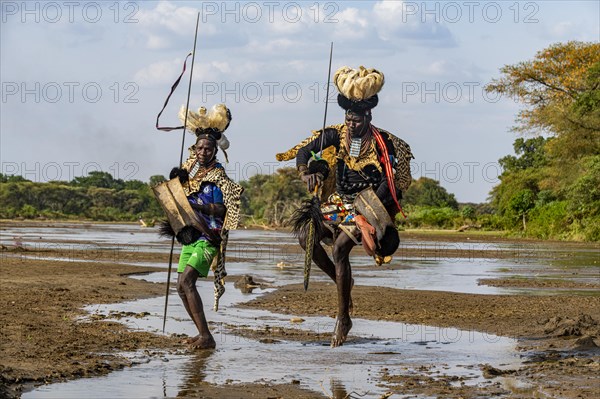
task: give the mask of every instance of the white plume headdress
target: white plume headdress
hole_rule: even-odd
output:
[[[336,71],[332,79],[340,94],[338,97],[338,104],[347,111],[365,113],[376,106],[378,102],[378,94],[382,88],[385,81],[383,73],[373,68],[367,68],[360,66],[357,70],[347,66],[343,66]]]
[[[213,136],[217,142],[217,145],[223,150],[229,149],[229,142],[224,132],[228,127],[232,119],[230,110],[223,104],[215,104],[209,111],[204,107],[200,107],[197,112],[187,110],[187,122],[186,119],[186,107],[182,106],[179,112],[178,116],[181,121],[186,124],[186,128],[197,136],[204,134],[208,134]]]
[[[377,94],[382,88],[384,84],[384,74],[373,68],[368,69],[361,65],[358,70],[345,66],[338,69],[334,75],[333,81],[341,94],[353,101],[359,101],[367,99]]]

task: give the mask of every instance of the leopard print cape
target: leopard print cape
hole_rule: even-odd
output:
[[[394,181],[397,188],[404,192],[408,189],[412,182],[410,163],[414,157],[409,145],[403,140],[383,129],[377,128],[381,134],[392,142],[396,161]],[[321,193],[321,198],[324,202],[335,190],[335,181],[336,163],[339,157],[345,157],[345,151],[337,151],[333,145],[323,150],[322,156],[329,164],[331,172],[329,176],[323,184],[323,189]],[[276,154],[277,161],[288,161],[295,158],[299,149],[305,146],[309,143],[319,138],[322,130],[312,131],[312,136],[307,138],[292,148],[285,152]],[[347,133],[347,128],[345,124],[339,124],[330,126],[325,129],[335,129],[340,136],[341,143]],[[359,168],[364,167],[365,164],[372,163],[372,159],[365,159],[365,162],[355,162],[354,165]]]

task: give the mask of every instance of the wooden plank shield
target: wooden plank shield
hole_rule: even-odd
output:
[[[380,200],[372,188],[367,188],[359,193],[355,199],[354,206],[358,213],[364,216],[367,220],[376,230],[377,239],[381,240],[388,226],[395,226],[389,214]]]
[[[185,226],[192,226],[201,231],[202,230],[196,214],[189,203],[178,177],[162,183],[156,186],[152,187],[154,194],[165,213],[172,228],[177,235]]]

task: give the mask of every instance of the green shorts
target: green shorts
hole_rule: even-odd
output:
[[[207,276],[213,259],[217,253],[217,249],[207,241],[203,240],[199,240],[194,243],[189,245],[183,245],[179,260],[178,269],[178,273],[182,273],[188,265],[195,269],[203,277]]]

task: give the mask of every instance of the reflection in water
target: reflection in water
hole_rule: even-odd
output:
[[[254,281],[253,276],[249,275],[243,275],[234,283],[234,287],[240,290],[242,293],[247,294],[253,293],[253,289],[259,288],[263,289],[265,284]]]
[[[176,397],[198,397],[202,392],[203,383],[206,377],[206,366],[209,359],[214,352],[213,350],[202,350],[194,353],[185,364],[181,371],[183,377],[183,381],[180,389]]]
[[[349,396],[343,384],[340,380],[331,377],[330,381],[332,396],[333,399],[345,399],[349,397]]]
[[[369,396],[369,391],[363,392],[352,391],[348,392],[343,382],[336,378],[330,378],[331,395],[326,393],[328,398],[335,399],[354,399],[365,398]],[[385,395],[380,397],[387,397]]]

